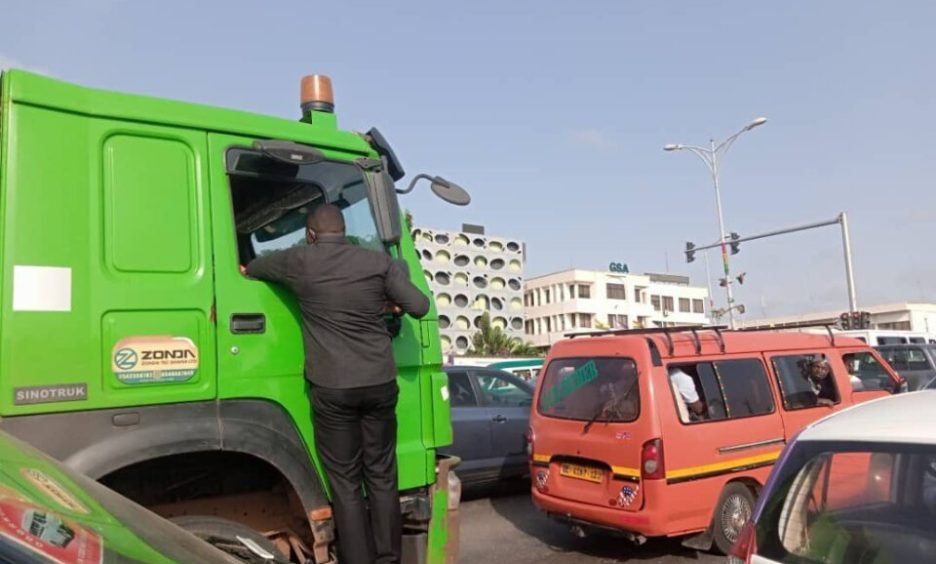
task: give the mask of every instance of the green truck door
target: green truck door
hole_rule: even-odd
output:
[[[254,170],[248,160],[237,162],[235,152],[252,148],[255,139],[219,134],[209,134],[216,275],[219,390],[220,398],[267,398],[285,406],[309,445],[313,445],[311,415],[303,373],[304,355],[300,313],[295,299],[287,289],[265,282],[248,279],[239,272],[239,264],[250,260],[243,254],[247,243],[256,254],[304,243],[304,220],[279,237],[264,242],[249,234],[254,227],[265,224],[263,207],[246,200],[263,200],[260,190],[282,190],[282,183],[251,182],[249,177],[228,174],[228,166]],[[419,373],[421,350],[418,321],[405,317],[401,334],[393,342],[400,379],[398,448],[401,489],[425,484],[429,462],[422,436],[423,424],[431,424],[431,411],[423,403],[423,385]],[[351,185],[350,193],[343,197],[350,236],[361,244],[379,247],[372,237],[376,235],[368,201],[358,199],[363,193],[363,186]],[[291,210],[296,201],[306,201],[306,197],[283,196],[272,200]],[[319,180],[333,187],[339,184],[325,172]],[[321,202],[316,198],[296,210],[311,208]],[[239,235],[234,215],[235,207],[241,224]],[[268,170],[273,177],[280,172],[274,167]]]
[[[209,134],[211,169],[217,303],[218,363],[220,378],[220,397],[225,398],[269,398],[282,404],[294,415],[296,424],[309,441],[311,428],[303,374],[304,355],[299,312],[294,299],[285,288],[246,278],[239,271],[240,263],[248,261],[239,257],[230,179],[227,173],[226,155],[230,147],[251,148],[255,139],[218,134]]]

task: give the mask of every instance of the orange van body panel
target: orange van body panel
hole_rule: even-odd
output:
[[[531,417],[531,495],[538,509],[557,516],[652,537],[681,535],[708,530],[720,495],[728,482],[743,481],[757,491],[765,482],[785,443],[804,426],[832,412],[884,395],[887,391],[852,392],[842,355],[851,352],[871,353],[881,363],[895,384],[899,379],[870,347],[855,339],[835,337],[833,346],[829,336],[803,333],[743,332],[700,330],[695,334],[687,332],[611,335],[567,339],[554,344],[545,364],[544,376],[555,359],[626,357],[637,363],[640,410],[636,420],[629,422],[584,421],[541,415],[538,402],[546,377],[540,376]],[[737,359],[758,359],[768,377],[774,410],[770,413],[740,418],[682,423],[669,381],[667,366],[685,363],[716,362]],[[785,411],[771,358],[775,356],[824,353],[830,362],[841,401],[834,406]],[[641,455],[644,444],[662,438],[665,479],[646,479],[642,476]],[[572,466],[600,471],[586,477]]]

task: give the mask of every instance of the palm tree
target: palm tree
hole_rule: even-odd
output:
[[[489,313],[485,312],[480,319],[479,329],[472,337],[472,353],[484,356],[539,356],[539,352],[528,343],[524,343],[521,339],[509,336],[499,327],[492,326]]]
[[[511,356],[531,356],[538,357],[543,355],[542,351],[534,346],[529,342],[525,342],[518,338],[513,338],[514,346],[511,352]]]

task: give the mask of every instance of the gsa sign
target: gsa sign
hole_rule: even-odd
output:
[[[611,262],[609,265],[609,271],[617,273],[629,273],[629,269],[627,264],[625,263]]]

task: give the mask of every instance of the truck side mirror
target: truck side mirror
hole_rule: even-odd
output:
[[[384,245],[393,245],[399,243],[401,236],[401,213],[393,181],[389,174],[381,169],[370,171],[365,173],[366,184],[379,237]]]

